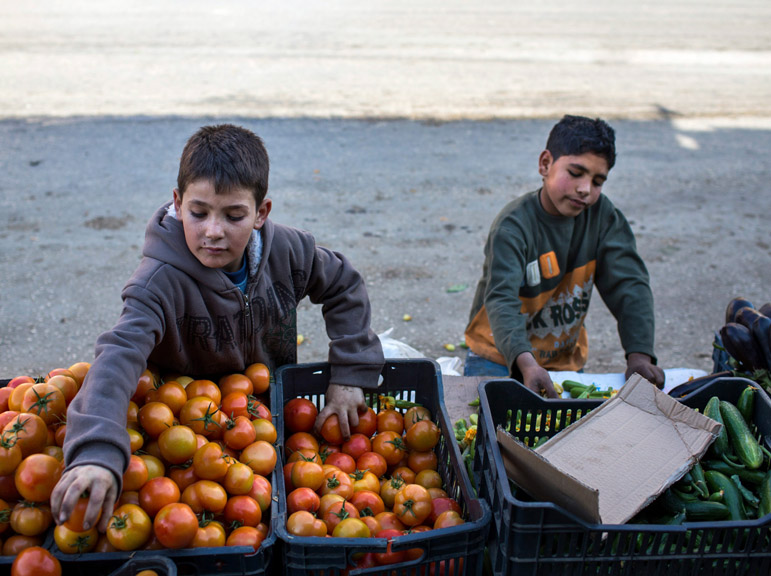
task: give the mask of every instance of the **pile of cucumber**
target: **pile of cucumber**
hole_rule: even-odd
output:
[[[723,424],[720,434],[710,447],[702,460],[696,463],[688,473],[666,491],[658,501],[665,514],[656,521],[661,524],[678,524],[686,521],[691,522],[730,520],[745,520],[759,518],[771,513],[771,453],[756,440],[756,428],[752,418],[756,394],[764,394],[752,386],[747,386],[735,404],[715,397],[711,397],[704,410],[705,415]]]

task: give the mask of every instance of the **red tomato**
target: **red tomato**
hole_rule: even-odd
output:
[[[223,524],[217,521],[211,521],[199,526],[193,539],[188,546],[191,548],[214,547],[221,547],[226,545],[226,530]]]
[[[277,439],[277,431],[275,426],[272,421],[264,418],[255,418],[252,422],[255,432],[255,440],[263,440],[271,443],[275,443]]]
[[[66,554],[78,554],[90,552],[95,548],[99,539],[99,534],[96,525],[88,530],[78,532],[71,530],[65,523],[54,527],[54,540],[59,550]]]
[[[249,494],[253,488],[256,475],[248,465],[241,462],[236,461],[230,464],[222,483],[228,494],[233,495]]]
[[[441,513],[436,519],[433,525],[434,530],[463,524],[465,522],[460,513],[454,510],[448,510]]]
[[[328,532],[332,533],[337,525],[343,520],[350,517],[355,518],[359,518],[359,512],[348,500],[340,500],[332,503],[320,519],[326,524]]]
[[[239,416],[249,417],[249,411],[250,401],[249,397],[246,393],[239,391],[235,391],[223,396],[220,409],[227,416],[231,419],[233,419]]]
[[[152,522],[149,516],[140,506],[133,504],[123,504],[115,510],[106,531],[107,537],[112,545],[117,549],[123,551],[129,551],[141,548],[150,538],[152,531]]]
[[[229,497],[225,506],[223,515],[226,525],[234,529],[240,526],[251,526],[255,527],[262,521],[262,511],[258,502],[249,496],[243,495]]]
[[[65,405],[68,406],[71,401],[77,393],[79,386],[76,380],[72,377],[62,374],[51,377],[46,383],[57,388],[61,391],[65,401]]]
[[[224,376],[219,379],[218,383],[223,399],[228,395],[234,392],[242,392],[247,396],[253,394],[254,386],[250,378],[244,374],[236,373]]]
[[[385,511],[385,505],[379,494],[370,490],[362,490],[357,492],[350,498],[350,502],[356,507],[359,512],[360,516],[371,516],[373,517],[380,513]]]
[[[335,445],[341,445],[343,442],[343,438],[339,423],[338,415],[332,413],[323,423],[320,432],[321,436],[327,443]]]
[[[350,518],[350,517],[342,520],[336,525],[332,533],[332,537],[351,538],[367,538],[371,537],[369,527],[360,518]]]
[[[62,570],[59,560],[48,550],[40,546],[32,546],[20,551],[14,559],[11,568],[11,576],[61,576]]]
[[[148,392],[146,398],[146,402],[153,401],[157,401],[166,404],[171,410],[176,417],[187,400],[187,395],[186,390],[182,384],[175,380],[171,380],[164,383],[158,388]]]
[[[154,373],[150,369],[146,369],[139,378],[135,392],[131,399],[133,401],[140,406],[144,404],[147,393],[151,390],[156,388],[157,381]]]
[[[251,395],[248,410],[251,417],[255,419],[260,418],[270,420],[272,420],[272,414],[269,408],[265,403]]]
[[[438,444],[441,434],[439,427],[431,420],[424,419],[417,422],[408,429],[405,435],[405,440],[409,449],[423,452],[431,450]]]
[[[365,453],[371,451],[371,442],[368,436],[358,433],[353,433],[347,441],[343,442],[341,449],[343,453],[349,454],[355,460]]]
[[[271,377],[268,367],[262,363],[253,363],[247,367],[244,373],[253,383],[253,394],[263,394],[269,390]]]
[[[387,431],[392,431],[398,433],[400,436],[404,431],[404,422],[403,415],[394,409],[387,409],[377,412],[377,432],[380,433]]]
[[[311,434],[307,432],[299,431],[291,434],[285,441],[285,450],[288,455],[301,450],[311,450],[318,453],[320,448],[318,440]]]
[[[399,477],[407,484],[415,483],[416,478],[417,476],[415,472],[408,467],[401,466],[394,469],[391,474],[392,477]]]
[[[296,488],[307,487],[315,491],[319,490],[322,486],[324,481],[324,473],[321,465],[316,462],[309,461],[301,459],[295,462],[291,470],[290,476],[292,486]]]
[[[325,474],[321,485],[318,490],[321,495],[329,493],[334,493],[339,494],[346,499],[350,499],[354,493],[353,481],[348,473],[338,469],[334,469]]]
[[[4,541],[2,547],[2,556],[15,556],[25,549],[34,546],[43,546],[43,536],[27,536],[19,534],[13,534]]]
[[[407,458],[407,464],[416,474],[423,470],[436,470],[438,466],[438,458],[435,451],[430,450],[425,452],[413,451],[409,451]]]
[[[220,417],[216,415],[219,411],[218,404],[212,399],[206,396],[197,396],[187,400],[183,406],[179,413],[179,423],[190,427],[198,434],[202,434],[208,438],[216,435],[220,426]]]
[[[179,502],[165,505],[157,514],[153,522],[153,530],[160,543],[167,548],[177,549],[187,547],[196,535],[198,528],[198,519],[189,505]]]
[[[299,487],[291,491],[286,497],[287,507],[287,511],[290,515],[296,511],[305,510],[312,513],[316,513],[319,509],[320,503],[320,497],[315,491],[308,487]]]
[[[400,476],[396,476],[387,480],[381,485],[379,493],[385,504],[386,508],[391,509],[393,508],[396,494],[406,485],[404,481]]]
[[[21,448],[23,457],[42,451],[48,441],[48,428],[44,420],[38,415],[31,413],[18,413],[15,418],[6,424],[3,429],[2,435],[6,437],[16,437],[16,444]]]
[[[358,433],[362,434],[368,438],[371,438],[377,431],[377,413],[370,407],[368,407],[365,412],[358,413],[359,419],[358,425],[350,427],[351,433]]]
[[[83,523],[89,501],[88,496],[81,496],[76,503],[70,516],[64,524],[65,525],[74,532],[82,532],[86,530]],[[101,510],[100,510],[94,523],[97,524],[101,516]]]
[[[198,480],[183,490],[179,501],[188,505],[196,514],[200,514],[204,512],[209,512],[217,514],[223,511],[226,505],[228,499],[226,491],[222,485],[212,480]]]
[[[207,379],[199,379],[189,382],[185,388],[187,398],[190,399],[199,396],[204,396],[208,397],[214,401],[216,405],[220,404],[222,399],[222,395],[221,391],[215,382]]]
[[[388,465],[393,466],[397,465],[407,453],[407,448],[400,433],[392,430],[386,430],[377,434],[372,441],[372,447],[373,451],[381,454],[388,464]]]
[[[158,448],[163,459],[170,464],[181,464],[187,461],[193,457],[198,448],[198,441],[197,436],[194,430],[188,426],[180,425],[172,426],[163,431],[158,437]]]
[[[123,475],[123,491],[138,491],[147,481],[149,477],[149,472],[144,459],[137,455],[131,453],[128,466]]]
[[[179,486],[169,477],[161,476],[149,480],[140,488],[138,498],[139,504],[147,513],[153,519],[158,511],[167,504],[180,501],[181,493]]]
[[[392,551],[392,539],[404,535],[401,530],[393,528],[386,528],[377,533],[374,537],[387,539],[388,543],[386,552],[378,552],[374,553],[375,562],[379,565],[384,565],[405,562],[407,555],[407,550]]]
[[[171,408],[167,405],[160,402],[148,402],[140,407],[138,411],[138,422],[144,431],[152,438],[158,438],[161,433],[167,429],[173,426],[175,418]]]
[[[21,447],[16,442],[13,438],[8,437],[4,436],[0,436],[0,475],[4,476],[9,474],[13,474],[22,460],[23,459]]]
[[[209,442],[197,449],[193,457],[193,467],[198,478],[218,481],[224,479],[230,464],[230,458],[224,451],[222,446],[216,442]]]
[[[311,432],[314,426],[318,414],[318,410],[314,403],[308,399],[304,398],[293,398],[286,403],[284,407],[284,422],[287,429],[291,432]]]
[[[227,538],[225,546],[249,546],[256,550],[258,550],[266,535],[258,528],[250,526],[242,526],[233,530]]]
[[[401,531],[405,530],[405,525],[401,521],[394,512],[386,510],[385,512],[380,513],[375,516],[376,520],[379,522],[383,529],[394,528]]]
[[[264,514],[270,507],[272,499],[272,484],[267,478],[261,475],[255,474],[252,487],[248,494],[258,502]]]
[[[388,464],[385,458],[381,454],[374,452],[368,452],[359,457],[356,462],[356,469],[361,470],[368,470],[374,474],[379,478],[386,474]]]
[[[381,488],[380,482],[378,478],[373,472],[357,470],[350,474],[354,482],[354,493],[363,490],[367,490],[379,493]]]
[[[47,502],[62,473],[62,463],[54,457],[46,454],[38,453],[29,455],[21,461],[16,470],[14,476],[15,485],[19,493],[23,498],[32,502]]]
[[[12,530],[17,533],[27,536],[34,536],[43,535],[53,522],[52,513],[48,505],[31,503],[26,501],[19,501],[13,508],[10,514],[10,519],[9,523]]]
[[[242,450],[251,443],[257,440],[257,432],[250,418],[244,415],[240,415],[228,421],[222,437],[223,441],[226,445],[234,450]]]
[[[238,460],[250,466],[254,472],[263,476],[270,476],[275,467],[277,459],[277,455],[275,447],[271,444],[261,439],[250,444],[243,449]]]
[[[431,497],[426,488],[416,484],[408,484],[398,491],[394,500],[393,511],[404,525],[411,526],[416,526],[420,524],[427,518],[430,513],[432,508]]]
[[[441,497],[432,499],[432,509],[425,521],[428,526],[433,526],[438,516],[444,512],[452,510],[456,512],[460,515],[463,513],[460,505],[455,499],[447,497]]]
[[[199,480],[192,465],[186,467],[184,466],[170,468],[168,475],[178,486],[181,491],[194,482]]]
[[[332,465],[349,474],[355,472],[356,468],[356,460],[349,454],[342,452],[333,452],[326,457],[325,464]]]
[[[428,408],[421,406],[415,406],[408,409],[405,413],[403,418],[405,431],[409,430],[410,427],[416,423],[423,420],[432,420],[431,412]]]
[[[305,511],[297,511],[290,515],[287,520],[287,524],[286,528],[289,533],[298,536],[306,537],[315,536],[322,537],[327,535],[328,531],[327,527],[323,521],[317,518],[309,512]]]

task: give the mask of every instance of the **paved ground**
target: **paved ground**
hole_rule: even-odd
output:
[[[137,264],[145,223],[157,205],[171,196],[181,145],[201,124],[228,120],[246,125],[265,137],[272,160],[271,189],[275,219],[312,230],[320,242],[346,253],[366,276],[373,305],[373,327],[405,341],[432,358],[450,354],[442,345],[460,343],[481,261],[482,245],[491,219],[508,198],[537,186],[536,158],[556,117],[566,112],[597,114],[613,119],[621,155],[605,190],[633,223],[641,253],[649,265],[657,307],[657,346],[662,365],[710,370],[711,339],[730,297],[742,294],[759,303],[771,300],[771,197],[766,190],[771,170],[764,157],[771,146],[771,4],[760,2],[649,2],[644,9],[594,1],[586,11],[562,0],[540,7],[522,2],[397,2],[261,3],[260,12],[248,2],[191,2],[94,4],[76,0],[63,5],[52,1],[0,4],[0,378],[91,359],[94,338],[113,323],[120,311],[119,290]],[[624,369],[614,323],[598,296],[589,315],[591,358],[587,371],[610,372]],[[324,360],[326,345],[319,310],[306,303],[300,313],[301,361]]]

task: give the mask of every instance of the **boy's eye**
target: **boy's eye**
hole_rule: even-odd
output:
[[[196,212],[191,210],[190,212],[191,216],[197,219],[202,219],[206,217],[206,214],[201,212]]]
[[[604,180],[595,180],[593,183],[594,186],[599,188],[600,186],[601,188],[604,183]]]
[[[229,215],[228,218],[230,221],[237,222],[242,220],[246,217],[241,215],[242,216]]]
[[[568,170],[568,171],[571,176],[575,178],[580,176],[580,174],[572,170]]]

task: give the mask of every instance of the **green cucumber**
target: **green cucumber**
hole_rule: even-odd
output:
[[[742,497],[734,483],[725,475],[719,472],[712,470],[705,470],[705,478],[710,491],[714,492],[723,490],[723,498],[722,503],[729,509],[729,520],[743,520],[747,518],[746,513],[744,509]]]
[[[741,461],[746,467],[754,470],[760,468],[763,462],[763,453],[758,443],[752,434],[741,413],[736,406],[726,401],[719,401],[719,410],[724,422],[732,446],[734,451]]]
[[[726,519],[730,514],[729,508],[723,502],[697,500],[699,501],[693,501],[685,502],[685,512],[687,520],[695,522],[704,521],[709,521]]]
[[[703,468],[699,462],[696,462],[690,472],[693,482],[695,489],[700,493],[701,497],[705,499],[709,497],[709,492],[706,483]]]
[[[771,471],[765,473],[764,478],[760,486],[759,494],[760,500],[758,508],[758,518],[771,513]]]
[[[719,460],[730,451],[730,443],[719,407],[720,399],[716,396],[712,396],[708,402],[704,410],[704,415],[716,421],[722,425],[718,436],[710,446],[708,452],[709,455]]]
[[[739,476],[742,481],[755,485],[760,485],[766,476],[765,473],[759,470],[751,470],[747,468],[733,466],[722,460],[706,460],[701,462],[703,468],[717,471],[722,473],[729,477],[734,474]]]
[[[756,390],[754,386],[749,385],[741,393],[737,401],[736,406],[744,418],[745,421],[750,428],[753,424],[753,420],[755,397]]]

